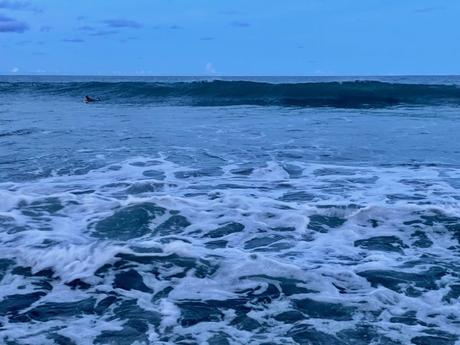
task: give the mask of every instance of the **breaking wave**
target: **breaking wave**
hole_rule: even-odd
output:
[[[0,82],[0,92],[4,94],[16,94],[20,93],[57,96],[82,97],[87,94],[100,97],[103,102],[167,104],[195,106],[220,106],[243,105],[275,106],[318,107],[361,108],[384,107],[402,105],[460,105],[460,88],[456,85],[401,84],[376,81],[318,82],[300,83],[284,83],[278,84],[262,82],[244,81],[229,81],[216,80],[212,81],[176,82],[171,83],[155,82]]]

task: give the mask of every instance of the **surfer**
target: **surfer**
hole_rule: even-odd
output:
[[[86,95],[84,99],[84,102],[87,103],[93,103],[100,100],[99,98],[96,99],[87,95]]]

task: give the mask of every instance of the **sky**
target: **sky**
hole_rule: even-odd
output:
[[[85,75],[110,75],[205,76],[209,75],[250,76],[274,75],[278,76],[403,75],[460,75],[460,0],[174,0],[0,0],[0,74]]]

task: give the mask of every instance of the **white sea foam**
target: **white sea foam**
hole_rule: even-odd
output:
[[[68,303],[95,297],[98,303],[113,293],[121,301],[135,301],[135,308],[160,315],[158,325],[149,325],[150,342],[168,343],[173,335],[192,335],[200,344],[223,331],[231,344],[262,343],[268,338],[233,320],[248,308],[244,314],[262,327],[276,341],[293,341],[287,335],[293,325],[308,326],[332,336],[361,324],[373,324],[378,333],[407,343],[432,325],[435,329],[459,336],[457,323],[460,318],[458,297],[446,298],[452,285],[458,281],[454,271],[458,268],[458,240],[445,224],[456,223],[460,213],[458,202],[460,194],[448,181],[460,176],[459,170],[436,167],[355,167],[294,162],[300,172],[293,178],[281,162],[273,161],[244,175],[231,172],[239,165],[222,166],[222,175],[179,174],[191,169],[161,158],[137,157],[114,166],[91,171],[84,175],[55,176],[35,181],[0,184],[0,215],[4,216],[0,255],[15,261],[3,277],[0,298],[37,291],[36,284],[43,279],[53,286],[50,291],[22,311],[26,313],[53,302]],[[80,344],[90,344],[105,331],[121,332],[126,322],[123,313],[116,314],[114,304],[99,316],[87,311],[69,318],[48,318],[34,326],[28,322],[11,323],[3,315],[1,336],[17,339],[21,343],[52,343],[47,335],[52,329]],[[147,226],[149,230],[139,237],[121,239],[114,233],[98,234],[96,225],[119,210],[143,204],[153,205],[164,210],[144,224],[127,226]],[[312,308],[354,308],[349,318],[346,310],[328,319],[324,311],[304,311],[304,320],[287,323],[274,318],[307,298],[320,304]],[[362,274],[370,271],[421,275],[436,267],[446,269],[439,277],[418,282],[392,276],[386,279]],[[202,313],[212,315],[215,319],[187,324],[183,319],[183,309],[191,302],[201,303]],[[162,184],[157,190],[149,188],[131,193],[129,187],[140,182]],[[118,284],[118,275],[131,270],[138,272],[143,285],[135,285],[136,275]],[[246,298],[240,307],[210,307],[209,300],[217,304]],[[414,325],[391,321],[396,316],[403,316],[408,312],[414,312]],[[31,267],[31,276],[13,273],[13,266]],[[89,285],[86,289],[76,289],[68,285],[78,279]],[[164,179],[147,176],[150,170],[162,172]],[[42,270],[51,270],[52,277],[41,277]],[[138,318],[135,311],[126,311],[127,317]],[[390,242],[371,242],[376,236]],[[416,240],[423,240],[432,244],[416,245]],[[152,297],[168,288],[169,292],[159,297]],[[434,217],[433,224],[420,216]],[[405,290],[411,286],[417,291],[412,293]],[[392,286],[391,279],[402,279]],[[78,337],[85,328],[85,339]],[[111,226],[126,220],[119,218]],[[442,218],[455,217],[451,222]]]

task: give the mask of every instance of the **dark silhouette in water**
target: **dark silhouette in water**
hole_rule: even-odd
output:
[[[98,97],[97,99],[95,98],[89,97],[91,96],[86,95],[84,101],[86,103],[93,103],[97,101],[101,101],[100,100]]]

